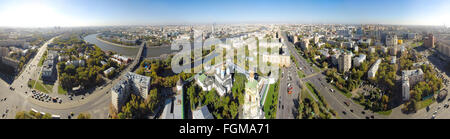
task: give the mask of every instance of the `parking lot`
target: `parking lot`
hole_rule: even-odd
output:
[[[51,97],[50,95],[40,92],[33,90],[32,92],[32,96],[30,96],[34,99],[44,102],[50,102],[57,103],[61,104],[62,103],[62,99],[58,97]]]

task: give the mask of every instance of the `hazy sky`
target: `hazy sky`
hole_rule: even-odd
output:
[[[316,23],[331,24],[335,23],[348,24],[394,24],[417,25],[450,25],[450,0],[0,0],[0,26],[42,27],[49,26],[88,26],[111,25],[133,25],[156,24],[186,24],[239,23]]]

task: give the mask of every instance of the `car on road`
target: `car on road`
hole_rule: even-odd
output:
[[[432,115],[431,119],[435,119],[436,117],[436,115]]]
[[[344,111],[341,112],[345,115],[348,114]]]
[[[332,89],[329,90],[333,93],[334,93],[334,90]]]

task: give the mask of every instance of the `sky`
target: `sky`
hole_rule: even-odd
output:
[[[0,26],[23,27],[81,26],[130,25],[150,25],[173,24],[236,24],[279,23],[324,24],[387,24],[410,25],[450,25],[450,0],[0,0]]]

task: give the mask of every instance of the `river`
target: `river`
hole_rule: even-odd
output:
[[[130,48],[122,47],[106,43],[99,40],[98,40],[96,36],[99,34],[92,34],[82,38],[87,42],[93,44],[94,44],[99,47],[104,51],[111,51],[116,52],[119,54],[127,56],[132,56],[133,58],[137,54],[139,49],[137,48]],[[165,54],[170,54],[177,51],[172,51],[170,46],[151,46],[147,47],[147,52],[144,52],[145,56],[143,57],[158,57]]]

